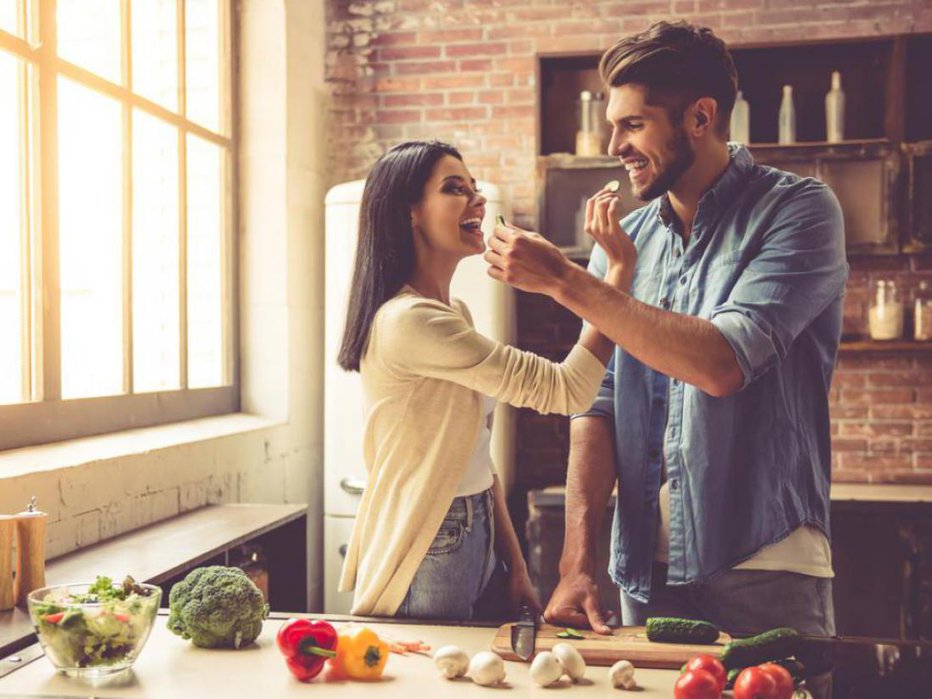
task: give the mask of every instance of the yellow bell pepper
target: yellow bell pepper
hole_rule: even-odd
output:
[[[329,678],[337,679],[343,676],[357,680],[379,680],[382,674],[390,652],[389,645],[378,637],[372,630],[365,627],[358,627],[339,631],[338,635],[337,656],[330,661],[331,667]]]

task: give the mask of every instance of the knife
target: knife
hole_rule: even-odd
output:
[[[534,655],[536,643],[537,623],[537,619],[534,613],[528,606],[524,605],[521,609],[518,621],[512,626],[511,633],[511,641],[512,649],[519,659],[525,661],[531,659]]]

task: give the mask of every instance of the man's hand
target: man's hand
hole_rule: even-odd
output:
[[[527,292],[553,295],[568,276],[577,268],[556,246],[538,234],[509,225],[498,224],[489,241],[489,250],[484,254],[484,259],[490,266],[487,272],[493,278]]]
[[[604,616],[599,607],[599,593],[598,588],[592,576],[581,572],[574,572],[562,576],[544,612],[544,620],[551,624],[576,628],[590,627],[599,634],[611,634],[611,629],[605,623]]]
[[[606,188],[597,193],[587,201],[585,222],[585,231],[606,254],[608,265],[606,275],[606,282],[624,291],[629,291],[637,258],[637,250],[633,242],[620,225],[621,201],[616,193]]]

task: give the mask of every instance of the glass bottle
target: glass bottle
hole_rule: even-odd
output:
[[[832,84],[831,89],[826,95],[825,100],[827,141],[831,143],[838,143],[844,141],[845,101],[845,95],[842,89],[840,72],[834,71],[832,75]]]
[[[600,127],[599,111],[604,112],[604,97],[599,93],[594,94],[587,90],[581,92],[578,103],[579,107],[579,129],[576,135],[576,147],[575,152],[577,156],[590,157],[595,157],[605,154],[602,145],[603,131]]]
[[[914,303],[914,340],[927,341],[932,340],[932,288],[927,281],[922,281],[916,291]]]
[[[784,85],[782,98],[779,112],[778,129],[778,143],[783,144],[791,144],[796,142],[796,121],[795,110],[793,100],[793,90],[791,85]]]
[[[730,120],[730,140],[737,143],[746,144],[750,143],[749,134],[749,104],[743,97],[743,92],[739,90],[736,97]]]
[[[872,340],[886,341],[901,339],[903,332],[903,305],[895,282],[891,280],[879,280],[875,283],[874,292],[869,311],[869,332]]]

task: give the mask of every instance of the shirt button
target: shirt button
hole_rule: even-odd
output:
[[[664,299],[661,299],[660,304],[661,308],[665,309],[669,309],[670,305],[670,301],[666,298],[662,298]]]
[[[679,383],[680,382],[676,379],[674,377],[671,381],[671,383],[673,386],[677,386]]]
[[[674,257],[678,258],[679,257],[681,253],[679,249],[678,248],[674,250]]]
[[[680,277],[679,281],[681,285],[685,285],[687,281],[687,277],[685,275]]]
[[[679,484],[677,479],[672,479],[670,483],[670,486],[671,490],[678,490],[678,486]]]

